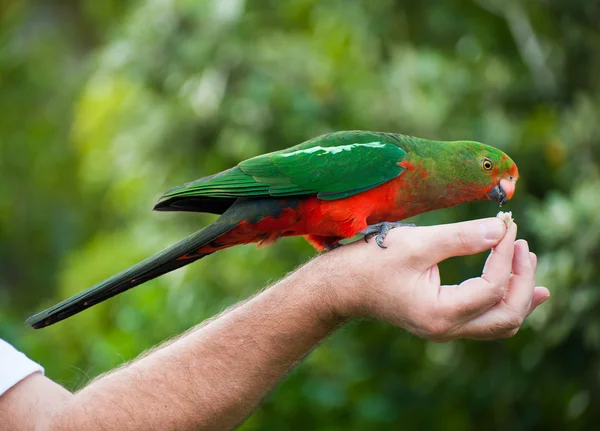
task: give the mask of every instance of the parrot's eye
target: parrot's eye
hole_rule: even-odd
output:
[[[485,171],[490,171],[493,167],[493,163],[490,159],[486,158],[484,158],[482,162],[482,166]]]

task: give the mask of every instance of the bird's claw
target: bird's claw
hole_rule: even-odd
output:
[[[388,248],[382,243],[390,230],[399,227],[415,227],[416,225],[412,223],[392,222],[382,222],[377,224],[366,226],[368,227],[359,233],[364,235],[365,242],[367,242],[370,238],[375,237],[375,241],[378,246],[383,249]]]

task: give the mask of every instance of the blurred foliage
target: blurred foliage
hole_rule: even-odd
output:
[[[353,430],[394,428],[447,430],[504,429],[594,429],[600,421],[600,289],[600,179],[598,164],[600,157],[600,3],[587,0],[449,0],[441,1],[191,0],[105,1],[87,0],[7,0],[0,5],[0,335],[46,366],[47,374],[71,389],[246,297],[314,255],[302,239],[285,239],[270,248],[236,247],[128,292],[56,326],[36,332],[23,326],[24,318],[122,269],[208,223],[213,216],[150,213],[156,198],[167,188],[230,167],[242,159],[295,144],[327,131],[350,129],[395,131],[428,138],[480,140],[506,150],[519,165],[521,176],[516,197],[510,204],[523,236],[540,256],[538,281],[552,289],[552,299],[526,321],[525,328],[512,340],[492,342],[459,341],[441,345],[425,342],[395,328],[376,322],[361,321],[344,328],[310,355],[243,426],[244,430]],[[432,224],[494,215],[498,208],[484,201],[421,216],[417,223]],[[450,260],[441,267],[444,282],[453,283],[478,274],[485,255]]]

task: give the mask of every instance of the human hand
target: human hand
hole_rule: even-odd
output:
[[[516,334],[526,317],[551,295],[546,287],[535,287],[536,254],[529,252],[528,242],[521,240],[516,241],[517,226],[513,222],[509,228],[498,217],[460,223],[427,227],[402,227],[391,230],[385,240],[387,249],[378,248],[372,240],[369,245],[361,241],[340,248],[323,256],[330,294],[331,307],[337,315],[347,317],[374,317],[401,327],[429,340],[444,342],[459,338],[490,339],[511,337]],[[441,286],[438,263],[451,257],[475,254],[493,248],[480,277],[467,280],[458,285]]]

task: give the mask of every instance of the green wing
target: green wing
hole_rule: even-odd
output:
[[[198,196],[213,198],[263,197],[272,196],[287,196],[315,194],[321,199],[328,200],[338,199],[354,195],[382,184],[400,175],[405,169],[398,164],[405,158],[406,152],[401,146],[400,136],[386,133],[385,132],[339,132],[317,137],[291,148],[255,157],[242,162],[238,166],[210,177],[206,177],[170,190],[162,197],[161,201],[175,197]]]

